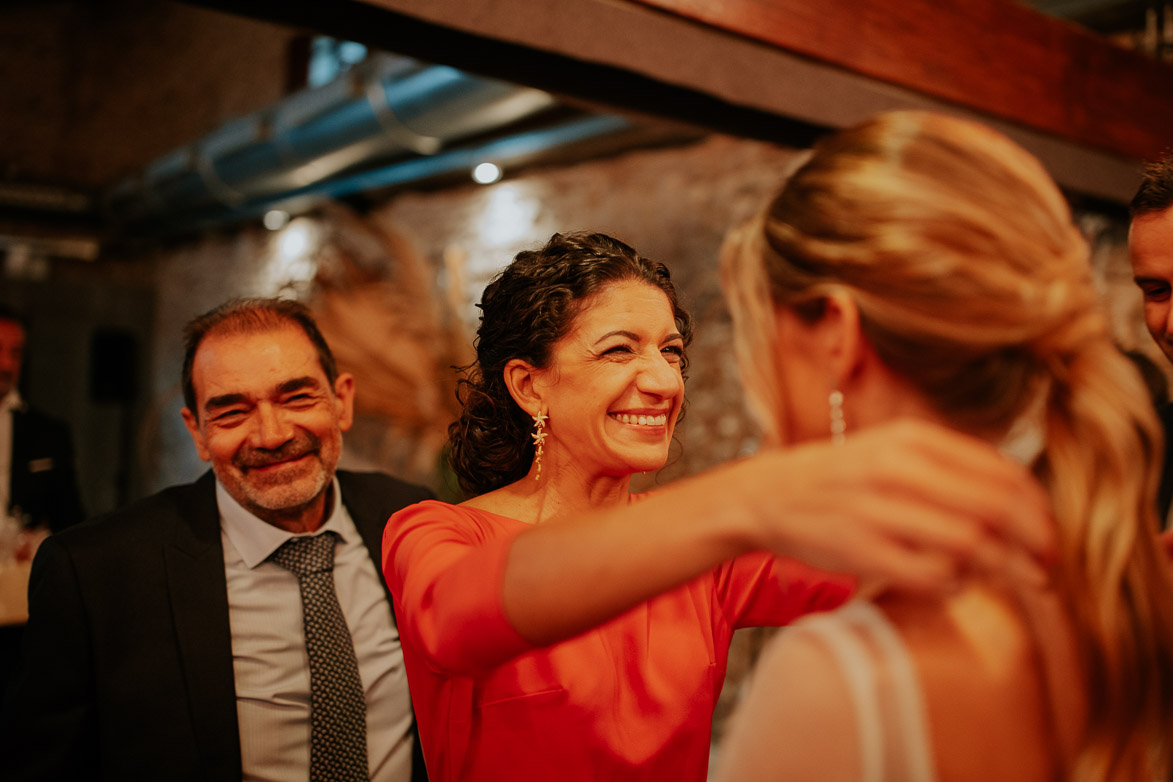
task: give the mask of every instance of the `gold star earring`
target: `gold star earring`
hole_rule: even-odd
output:
[[[543,442],[547,435],[545,431],[545,423],[548,417],[539,409],[538,413],[532,416],[534,422],[535,430],[532,436],[535,446],[534,464],[537,469],[535,476],[535,480],[540,479],[541,469],[541,461],[543,453]]]

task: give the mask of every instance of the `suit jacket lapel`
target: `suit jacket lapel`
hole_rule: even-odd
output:
[[[204,750],[210,778],[240,779],[240,745],[226,582],[214,477],[209,471],[197,482],[178,491],[175,497],[178,521],[172,542],[163,548],[177,642],[185,674],[192,720],[198,744]]]
[[[343,501],[362,538],[381,581],[390,605],[392,596],[382,575],[383,571],[381,558],[382,537],[388,515],[384,515],[388,497],[374,496],[367,492],[363,492],[345,471],[336,472],[339,482]]]
[[[392,511],[387,508],[397,510],[407,503],[398,503],[385,492],[363,491],[361,482],[358,477],[343,471],[336,471],[343,501],[362,538],[382,583],[392,615],[392,620],[397,624],[398,620],[395,616],[393,597],[382,575],[383,571],[381,558],[382,538],[386,523]],[[413,706],[412,734],[413,738],[412,765],[412,782],[429,782]],[[412,500],[424,499],[428,495],[413,496]]]

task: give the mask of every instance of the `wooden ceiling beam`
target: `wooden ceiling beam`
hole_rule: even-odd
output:
[[[631,0],[652,7],[942,99],[1108,151],[1144,159],[1157,157],[1173,143],[1173,66],[1111,44],[1101,36],[1010,0],[966,0],[962,3],[942,3],[935,0],[839,0],[833,3],[812,3],[807,0]]]
[[[1127,203],[1138,182],[1139,159],[1152,157],[1173,140],[1173,68],[1112,47],[1107,42],[1005,0],[974,0],[937,7],[933,0],[851,0],[818,4],[803,0],[311,0],[197,0],[202,4],[304,25],[424,59],[545,89],[604,107],[685,121],[713,129],[801,147],[826,130],[851,125],[880,110],[907,109],[942,110],[978,119],[1003,130],[1041,158],[1058,182],[1070,191],[1115,204]]]

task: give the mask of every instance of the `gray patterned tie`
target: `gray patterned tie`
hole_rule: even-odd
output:
[[[311,687],[311,721],[310,782],[367,782],[369,778],[367,751],[364,695],[352,640],[335,592],[333,573],[336,533],[327,532],[311,537],[295,537],[285,542],[269,559],[297,575],[302,599],[305,642],[308,655]]]

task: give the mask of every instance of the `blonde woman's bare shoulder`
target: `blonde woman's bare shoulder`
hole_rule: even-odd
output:
[[[1077,670],[1062,660],[1067,653],[1057,648],[1064,641],[1062,611],[1054,612],[1050,619],[1033,618],[1012,594],[986,586],[972,586],[946,599],[930,600],[887,597],[877,601],[904,642],[914,666],[926,708],[930,738],[941,782],[965,782],[994,779],[1012,782],[1053,778],[1063,752],[1060,736],[1077,716],[1083,701],[1075,694],[1083,690]]]
[[[746,685],[746,692],[716,757],[719,782],[786,779],[790,782],[823,782],[827,780],[859,780],[862,766],[854,739],[854,705],[841,671],[826,646],[809,632],[783,630],[767,646]]]

